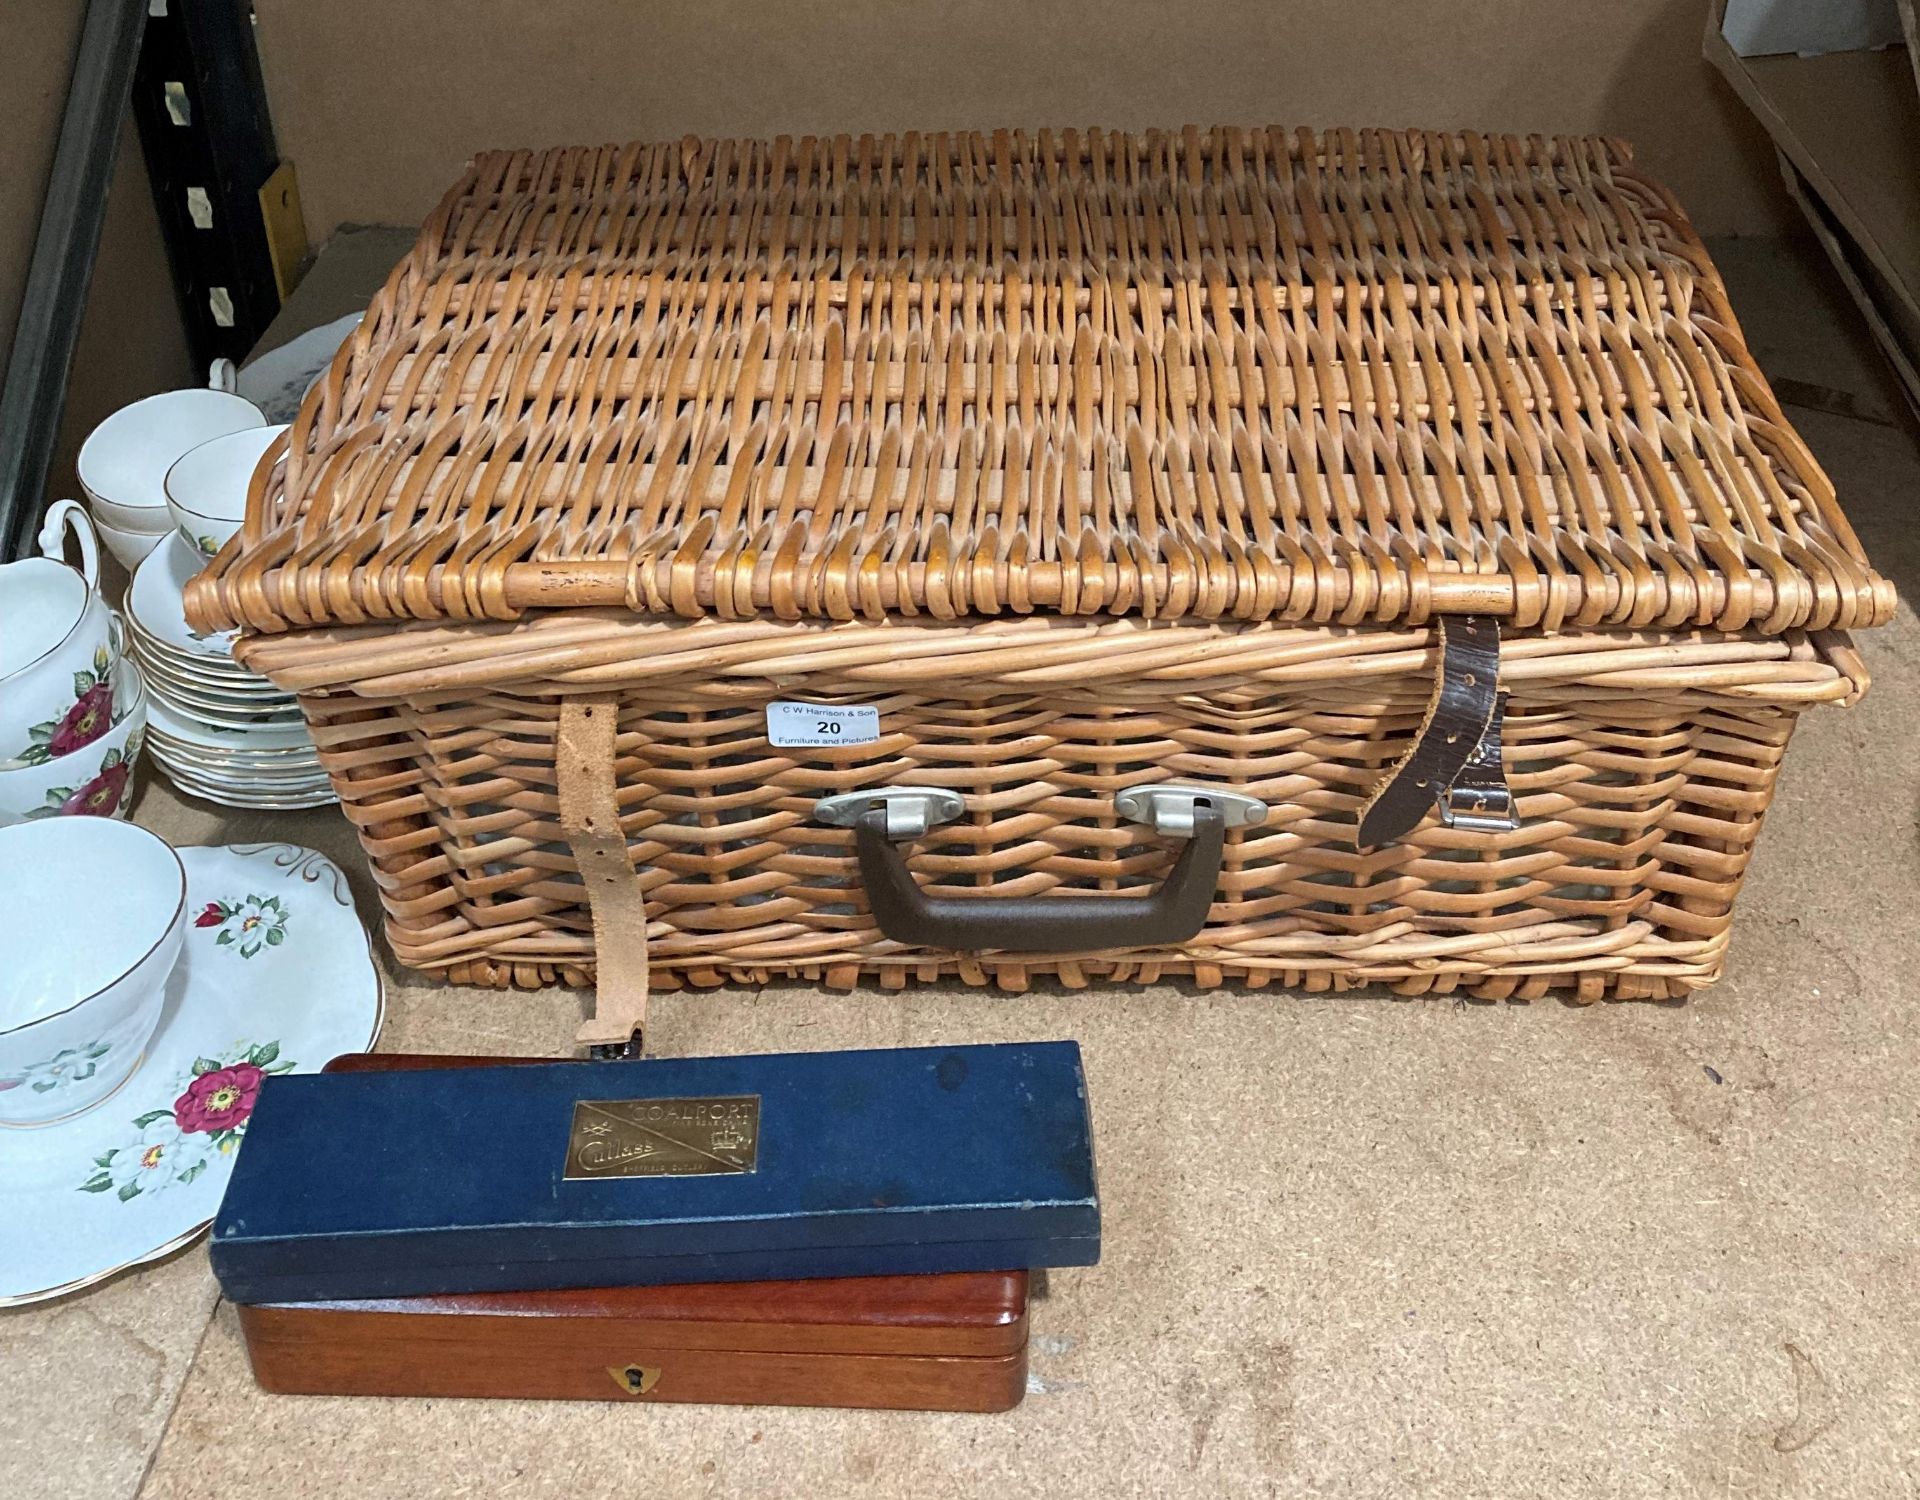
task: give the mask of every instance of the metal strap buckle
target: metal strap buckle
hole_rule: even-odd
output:
[[[1520,826],[1513,795],[1504,777],[1501,755],[1502,727],[1508,694],[1498,694],[1488,725],[1478,744],[1450,785],[1441,791],[1436,799],[1442,821],[1447,827],[1476,832],[1497,833],[1511,832]]]

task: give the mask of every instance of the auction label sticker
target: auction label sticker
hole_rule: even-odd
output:
[[[879,710],[871,705],[823,705],[792,701],[774,701],[767,706],[766,716],[769,743],[777,747],[815,747],[871,744],[880,738]]]

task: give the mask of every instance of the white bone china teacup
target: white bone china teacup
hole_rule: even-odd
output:
[[[97,541],[84,510],[70,499],[51,506],[38,538],[43,555],[0,566],[0,764],[37,764],[85,746],[111,727],[112,692],[108,677],[122,652],[121,620],[97,592],[99,565]],[[61,560],[68,531],[78,543],[83,563],[77,571]]]
[[[136,1066],[162,1014],[168,976],[176,963],[185,930],[185,875],[179,858],[166,842],[136,825],[95,817],[61,817],[0,828],[0,948],[8,957],[0,967],[0,1126],[41,1124],[85,1110],[111,1094]]]
[[[15,762],[0,767],[0,827],[49,817],[78,815],[126,818],[132,800],[135,772],[145,739],[147,708],[144,681],[132,657],[123,657],[114,668],[110,728],[82,748],[41,761]]]
[[[248,495],[256,468],[289,426],[280,424],[230,433],[201,444],[181,456],[168,471],[164,481],[167,507],[179,532],[200,555],[211,559],[244,522]]]
[[[209,388],[176,390],[148,397],[114,412],[93,429],[80,450],[76,467],[91,510],[101,519],[123,531],[161,531],[169,528],[163,477],[181,455],[215,437],[267,424],[264,413],[253,403],[235,393],[232,362],[216,361]]]
[[[130,575],[155,548],[172,535],[172,531],[152,532],[139,532],[123,530],[96,518],[94,522],[100,541]]]

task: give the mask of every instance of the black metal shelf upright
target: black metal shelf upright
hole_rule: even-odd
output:
[[[216,358],[243,359],[279,309],[281,299],[260,194],[279,163],[254,36],[251,0],[154,0],[133,81],[132,105],[190,347],[202,369]]]
[[[68,376],[91,281],[119,137],[149,0],[90,0],[81,27],[78,48],[0,396],[0,561],[12,560],[27,551],[40,519],[41,504],[64,405]]]
[[[100,237],[117,149],[129,102],[135,116],[190,349],[202,369],[219,357],[242,360],[278,310],[300,248],[297,198],[278,159],[254,37],[251,0],[88,0],[18,321],[0,392],[0,562],[26,553],[36,530]],[[273,224],[285,225],[277,274]]]

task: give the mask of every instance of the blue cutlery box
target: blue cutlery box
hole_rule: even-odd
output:
[[[569,1062],[465,1069],[279,1076],[264,1085],[212,1232],[211,1263],[226,1296],[237,1302],[327,1301],[471,1292],[981,1271],[1093,1264],[1099,1257],[1099,1214],[1087,1097],[1078,1044],[1051,1042],[666,1060]]]

